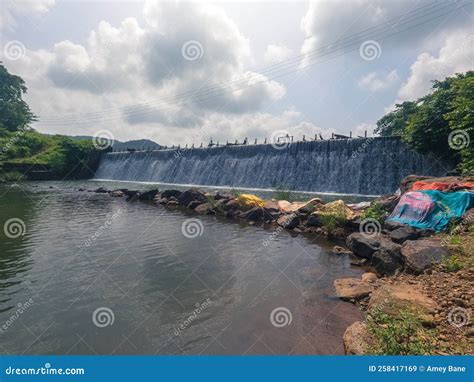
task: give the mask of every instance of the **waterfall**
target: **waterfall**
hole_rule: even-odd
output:
[[[449,168],[430,157],[418,154],[397,138],[391,137],[375,137],[377,138],[340,139],[293,143],[279,147],[268,144],[166,150],[108,153],[104,155],[96,173],[96,179],[119,180],[250,188],[282,188],[298,191],[325,192],[372,195],[393,193],[398,187],[401,179],[410,174],[437,176],[444,175]]]

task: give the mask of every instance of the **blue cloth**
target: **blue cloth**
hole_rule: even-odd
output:
[[[387,220],[409,225],[416,228],[429,228],[438,232],[444,230],[452,218],[460,218],[466,211],[474,206],[474,192],[465,191],[449,192],[447,193],[435,190],[426,190],[424,191],[414,191],[406,192],[401,198],[395,209]]]

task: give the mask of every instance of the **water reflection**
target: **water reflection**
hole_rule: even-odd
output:
[[[7,330],[0,332],[1,352],[35,354],[235,354],[341,353],[341,335],[347,326],[359,317],[358,309],[335,299],[332,287],[333,278],[360,274],[359,270],[350,267],[349,259],[343,256],[335,263],[327,252],[331,244],[316,238],[294,237],[284,231],[266,246],[262,244],[270,233],[269,228],[250,226],[211,216],[200,216],[204,228],[202,236],[192,239],[184,237],[181,230],[184,220],[193,216],[189,212],[141,203],[126,203],[122,198],[112,198],[107,195],[74,191],[82,185],[75,183],[43,183],[39,185],[28,183],[17,189],[1,189],[0,208],[2,221],[10,217],[24,218],[27,229],[25,236],[14,240],[1,235],[0,242],[0,324],[9,320],[21,304],[32,299],[32,303]],[[291,325],[275,328],[270,319],[271,311],[284,306],[292,315]],[[107,321],[98,321],[96,311],[107,312]]]

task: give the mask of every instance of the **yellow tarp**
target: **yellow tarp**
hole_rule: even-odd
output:
[[[262,199],[254,195],[250,194],[242,194],[236,198],[240,206],[245,207],[263,207],[265,203]]]

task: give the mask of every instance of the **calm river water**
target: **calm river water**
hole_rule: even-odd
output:
[[[0,185],[0,353],[6,354],[343,354],[342,335],[347,326],[361,317],[357,308],[336,298],[332,286],[334,278],[360,275],[362,271],[351,266],[349,257],[329,254],[333,244],[321,239],[293,235],[286,231],[275,233],[274,228],[249,225],[212,216],[197,216],[187,211],[141,202],[129,202],[103,194],[79,192],[78,188],[94,189],[102,185],[111,188],[119,184],[88,182],[29,182]],[[125,187],[141,189],[145,187],[128,183]]]

